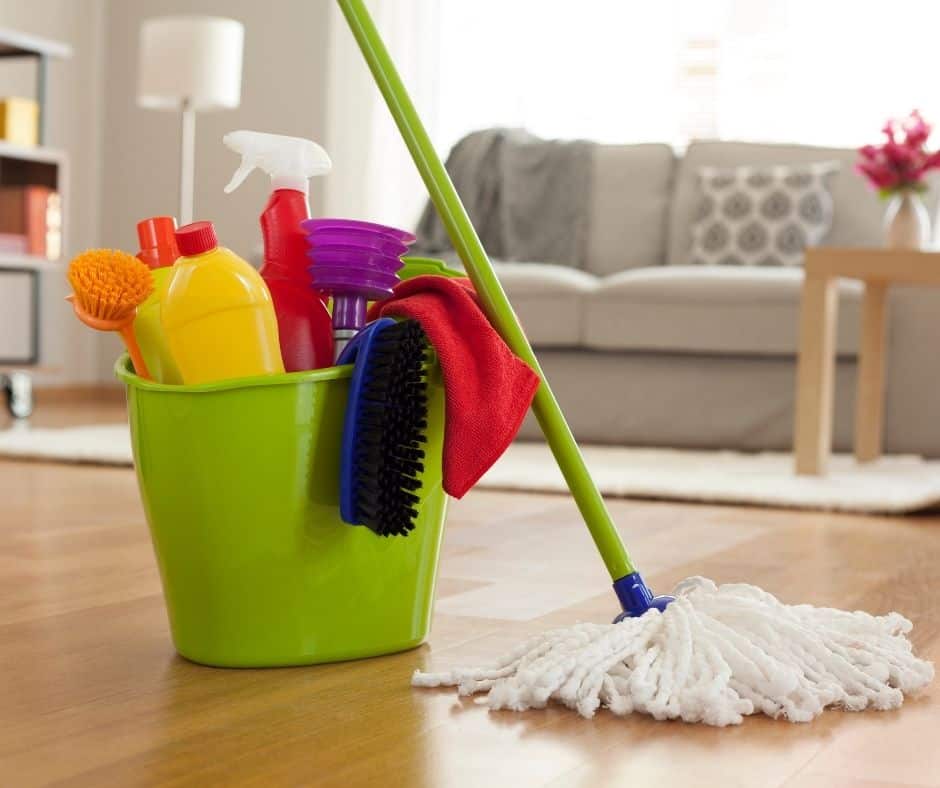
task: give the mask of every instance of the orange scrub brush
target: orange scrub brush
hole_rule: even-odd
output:
[[[133,331],[133,323],[138,306],[150,295],[154,288],[152,271],[137,258],[120,250],[106,249],[90,249],[73,258],[69,266],[68,279],[75,293],[67,298],[72,304],[78,318],[89,327],[98,330],[119,332],[125,343],[138,376],[149,379],[150,375],[142,356]]]

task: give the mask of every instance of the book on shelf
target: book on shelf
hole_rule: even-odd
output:
[[[0,186],[0,250],[10,252],[12,246],[23,247],[22,253],[54,260],[60,258],[62,242],[62,218],[61,197],[54,189],[40,185]]]
[[[28,247],[27,236],[13,233],[0,233],[0,253],[4,254],[19,255],[25,255],[29,254]]]
[[[0,138],[14,144],[25,146],[37,146],[39,136],[39,103],[32,99],[12,96],[0,98]]]

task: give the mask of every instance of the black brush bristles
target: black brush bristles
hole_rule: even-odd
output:
[[[363,380],[358,413],[358,432],[353,461],[353,480],[357,521],[383,536],[406,535],[414,529],[424,464],[428,409],[427,391],[430,348],[426,335],[415,320],[406,320],[386,327],[377,334],[370,350],[367,370]]]

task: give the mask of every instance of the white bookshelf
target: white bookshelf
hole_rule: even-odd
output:
[[[36,65],[36,99],[39,105],[39,145],[35,147],[20,146],[0,139],[0,186],[46,185],[60,194],[62,202],[62,228],[64,249],[68,210],[68,158],[64,151],[45,146],[46,136],[46,87],[49,59],[71,57],[72,49],[66,44],[0,27],[0,69],[5,59],[31,59]],[[16,389],[23,396],[23,371],[42,371],[40,348],[40,277],[49,271],[62,276],[63,261],[30,255],[0,251],[0,384],[8,382],[10,374],[18,374],[17,387],[0,385],[0,390]],[[24,408],[22,398],[17,409],[20,415],[31,410],[31,388],[27,393],[30,407]]]

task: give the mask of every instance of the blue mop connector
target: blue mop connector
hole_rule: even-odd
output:
[[[668,595],[654,596],[637,571],[620,578],[613,583],[614,590],[624,610],[614,619],[615,624],[626,618],[633,618],[641,616],[653,607],[661,611],[676,598]]]

